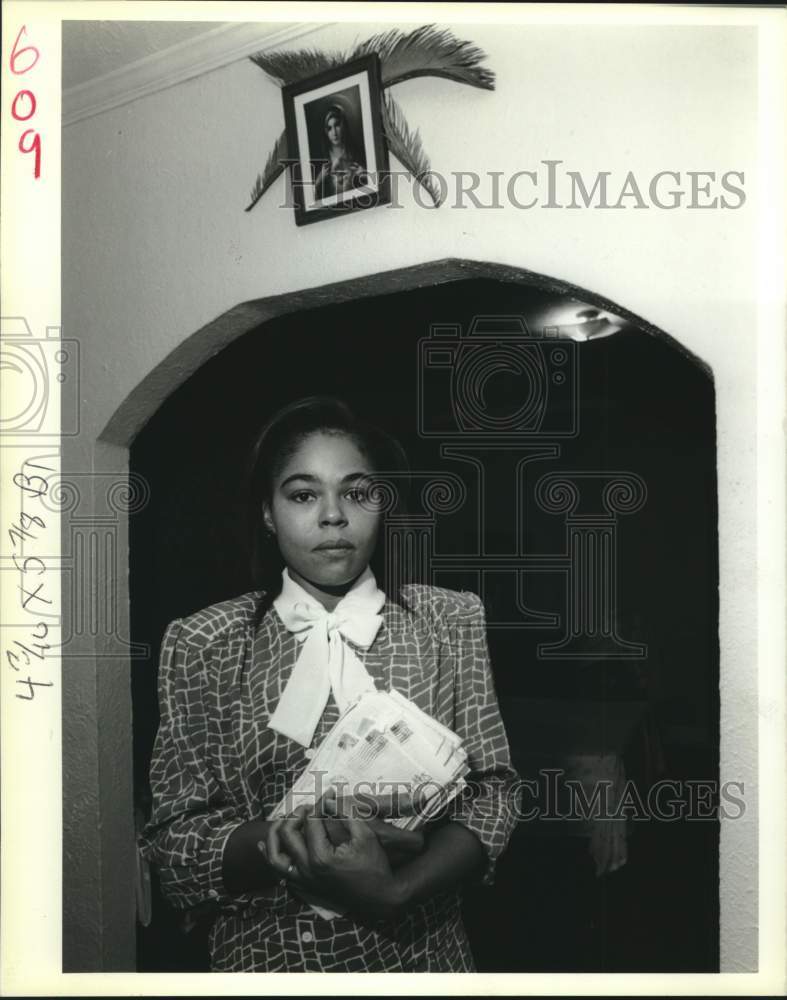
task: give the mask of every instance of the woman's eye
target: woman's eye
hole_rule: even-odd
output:
[[[367,497],[367,491],[363,489],[359,488],[351,489],[347,494],[348,498],[356,502],[363,502]]]
[[[298,503],[303,503],[309,500],[314,495],[308,491],[299,491],[292,494],[290,499]]]

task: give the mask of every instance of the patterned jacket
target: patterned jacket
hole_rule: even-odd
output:
[[[271,606],[256,629],[254,623],[260,592],[251,592],[170,623],[162,645],[159,679],[161,719],[151,766],[153,813],[140,843],[144,855],[158,865],[163,893],[178,908],[191,908],[213,900],[218,915],[211,932],[212,968],[224,971],[472,971],[474,967],[461,920],[459,891],[446,892],[412,908],[400,920],[371,928],[348,917],[328,921],[320,918],[282,884],[264,891],[230,895],[222,881],[222,856],[228,837],[239,824],[266,816],[308,763],[307,749],[266,727],[299,654],[298,643]],[[381,629],[368,651],[356,650],[379,689],[393,687],[463,738],[471,770],[468,778],[472,795],[450,806],[449,821],[462,823],[478,837],[489,856],[484,881],[492,881],[495,862],[506,846],[514,826],[516,781],[490,669],[483,605],[475,594],[419,585],[405,585],[396,601],[386,598]],[[331,697],[317,728],[313,742],[317,745],[338,719],[338,708]]]

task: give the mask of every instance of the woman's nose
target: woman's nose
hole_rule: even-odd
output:
[[[327,498],[324,502],[321,512],[321,519],[322,523],[331,524],[342,524],[348,522],[341,504],[337,499]]]

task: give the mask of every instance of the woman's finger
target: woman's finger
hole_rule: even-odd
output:
[[[408,791],[396,789],[396,790],[378,795],[376,799],[378,810],[379,817],[396,817],[412,815],[415,810],[415,806],[412,794]]]
[[[282,849],[280,838],[280,833],[284,820],[278,819],[269,823],[267,831],[266,842],[266,852],[267,858],[271,866],[283,876],[292,862],[292,858]]]
[[[333,849],[321,817],[311,813],[305,820],[305,837],[310,863],[320,865],[327,863],[333,853]]]
[[[330,840],[334,847],[341,845],[350,839],[345,820],[328,817],[323,819],[323,824]]]
[[[372,830],[368,821],[358,819],[353,816],[348,816],[346,821],[350,835],[350,841],[358,846],[365,846],[370,840],[378,843],[376,835]]]
[[[309,872],[309,852],[302,833],[302,829],[305,807],[300,807],[293,815],[284,819],[279,832],[279,837],[284,849],[289,855],[301,874]]]
[[[336,802],[336,814],[343,816],[352,815],[359,819],[366,820],[389,817],[411,816],[416,812],[420,803],[409,791],[398,790],[391,792],[386,792],[378,794],[362,791],[338,798]]]
[[[370,822],[370,826],[382,844],[386,849],[393,848],[409,854],[416,854],[422,852],[424,845],[423,833],[415,830],[404,830],[382,820],[377,819]]]
[[[323,816],[336,816],[338,813],[338,801],[335,788],[329,788],[319,799],[316,804],[315,811],[316,815]]]

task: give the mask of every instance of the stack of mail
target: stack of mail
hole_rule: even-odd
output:
[[[407,796],[417,807],[408,815],[386,817],[387,821],[403,829],[415,829],[437,814],[465,786],[464,777],[468,770],[467,756],[458,736],[393,690],[366,692],[344,712],[316,751],[308,767],[268,817],[272,820],[289,815],[299,806],[313,804],[330,789],[334,789],[338,797],[357,795],[393,800]],[[345,913],[344,908],[292,886],[293,890],[321,917],[330,920]]]
[[[415,829],[435,815],[462,789],[468,768],[466,753],[458,736],[393,689],[365,693],[345,711],[316,751],[309,766],[268,818],[275,819],[291,814],[299,805],[312,804],[329,789],[335,789],[338,796],[360,795],[394,799],[406,795],[418,805],[414,813],[389,819],[393,824],[404,829]]]

